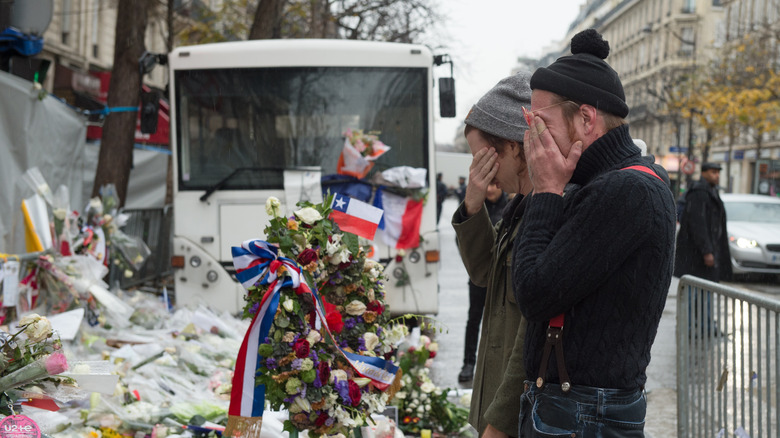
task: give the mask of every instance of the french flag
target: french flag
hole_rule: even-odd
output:
[[[373,241],[377,229],[383,214],[382,209],[373,206],[369,204],[341,194],[336,193],[330,207],[332,211],[330,215],[330,219],[337,223],[342,231],[352,233]]]
[[[398,249],[418,248],[420,237],[419,233],[423,209],[423,202],[389,193],[379,187],[376,193],[374,205],[384,211],[384,215],[378,227],[385,243],[389,246]]]

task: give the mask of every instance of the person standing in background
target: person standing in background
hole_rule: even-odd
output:
[[[701,168],[701,180],[694,183],[686,193],[680,219],[680,227],[677,237],[676,246],[674,276],[692,275],[715,282],[731,279],[732,270],[726,223],[726,210],[720,198],[718,188],[721,166],[715,163],[704,162]],[[695,298],[690,302],[692,311],[689,315],[689,329],[691,334],[713,336],[721,335],[713,316],[710,299],[700,304]],[[696,332],[691,324],[693,315],[698,315],[701,306],[707,306],[701,312],[705,318]]]
[[[437,220],[436,222],[438,226],[442,210],[443,203],[447,196],[448,192],[447,186],[443,181],[443,173],[439,172],[437,175],[436,185],[437,191]]]
[[[466,184],[466,179],[464,176],[460,176],[459,179],[458,186],[455,190],[455,193],[458,198],[458,203],[462,203],[465,197],[467,185]]]
[[[479,330],[483,313],[487,291],[486,287],[477,286],[469,279],[468,283],[469,287],[469,306],[465,337],[463,366],[458,376],[458,382],[463,383],[468,382],[472,380],[476,361],[476,355],[479,338]],[[485,203],[491,223],[495,226],[502,216],[503,211],[507,204],[507,195],[494,184],[490,184],[487,189]]]

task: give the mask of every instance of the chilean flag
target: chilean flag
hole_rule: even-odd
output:
[[[337,223],[342,231],[352,233],[370,240],[373,240],[378,226],[383,215],[383,210],[366,203],[342,194],[336,193],[331,204],[332,211],[330,215],[330,219]]]
[[[384,210],[384,215],[379,225],[379,229],[384,242],[389,246],[398,249],[404,249],[415,248],[419,246],[420,237],[419,233],[423,209],[423,202],[389,193],[380,188],[376,192],[374,205]]]

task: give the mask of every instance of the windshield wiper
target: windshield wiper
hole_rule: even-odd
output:
[[[238,174],[248,170],[262,171],[267,170],[272,170],[277,171],[281,170],[277,168],[261,167],[240,167],[242,168],[237,168],[232,172],[215,184],[207,189],[205,193],[199,198],[201,202],[205,202],[214,192],[220,189],[231,179]]]

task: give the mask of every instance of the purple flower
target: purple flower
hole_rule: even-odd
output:
[[[270,370],[276,369],[278,366],[277,367],[277,362],[275,358],[271,357],[266,359],[266,367]]]
[[[302,359],[296,358],[298,359],[294,359],[291,364],[292,369],[296,370],[300,370],[301,368],[302,363]]]
[[[349,395],[349,386],[347,381],[335,380],[334,386],[337,391],[339,395],[344,401],[345,404],[351,404],[351,399]]]
[[[357,324],[356,318],[347,318],[345,321],[345,323],[344,328],[348,330],[353,329]]]
[[[255,302],[250,309],[250,314],[256,314],[259,308],[260,303],[259,302]]]
[[[332,426],[335,421],[336,420],[332,417],[330,417],[326,420],[325,424],[328,426]]]

